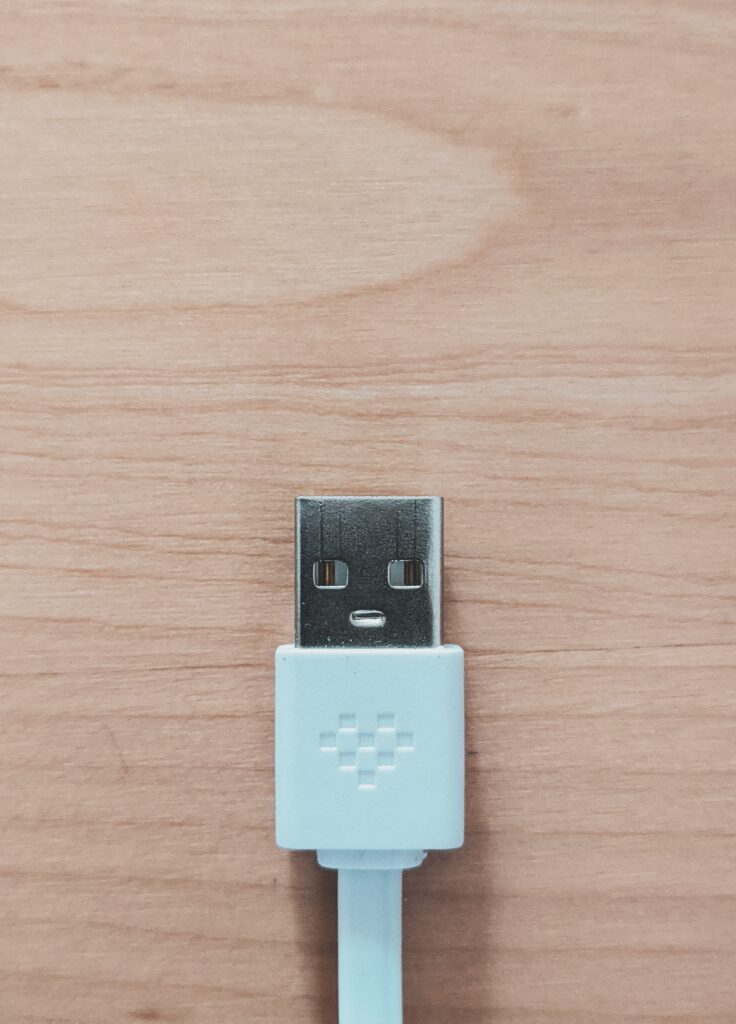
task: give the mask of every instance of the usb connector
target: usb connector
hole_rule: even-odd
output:
[[[436,497],[299,497],[296,502],[296,645],[307,647],[427,647],[441,644],[442,500]]]
[[[401,871],[419,865],[428,851],[462,846],[464,825],[463,649],[441,643],[442,541],[442,499],[429,497],[304,497],[296,502],[296,643],[279,647],[276,656],[276,835],[278,845],[289,850],[316,850],[320,865],[338,870],[339,992],[340,1024],[399,1024],[401,1020]]]

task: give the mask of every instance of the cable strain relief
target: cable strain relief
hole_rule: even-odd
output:
[[[426,857],[426,851],[402,850],[318,850],[317,855],[318,863],[324,868],[335,870],[408,870],[419,866]]]

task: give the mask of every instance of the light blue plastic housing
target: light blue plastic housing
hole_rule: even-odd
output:
[[[276,651],[276,839],[280,847],[297,850],[416,850],[450,849],[462,846],[464,836],[464,759],[463,650],[455,645],[415,648],[315,648],[284,645]]]

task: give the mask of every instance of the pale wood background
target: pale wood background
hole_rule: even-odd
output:
[[[732,1024],[736,1019],[735,297],[736,237],[736,5],[725,0],[538,0],[337,2],[214,0],[0,2],[0,190],[2,646],[0,777],[0,1021],[4,1024],[328,1024],[334,1020],[334,879],[306,857],[277,853],[272,840],[272,648],[292,635],[292,498],[297,492],[440,493],[446,497],[448,599],[445,635],[468,649],[469,839],[463,853],[436,857],[406,880],[406,991],[408,1024]]]

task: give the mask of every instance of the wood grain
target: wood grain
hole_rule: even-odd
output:
[[[0,1021],[4,1024],[321,1024],[335,1019],[334,879],[305,857],[277,853],[272,840],[272,648],[292,635],[292,499],[295,493],[443,493],[446,499],[447,636],[468,649],[469,839],[461,854],[435,857],[406,881],[407,1024],[731,1024],[736,1018],[736,774],[735,509],[736,11],[726,0],[541,0],[435,3],[196,0],[6,1],[0,6],[0,433],[1,463]]]

